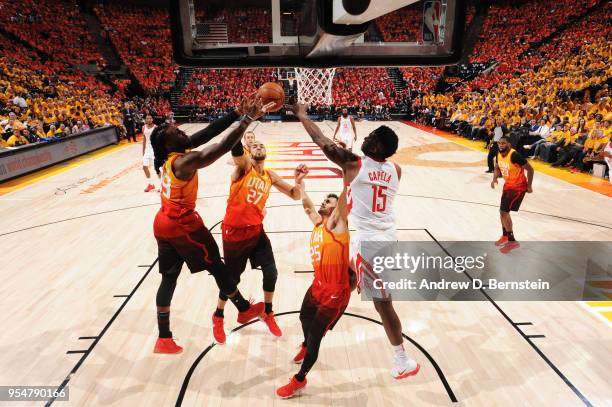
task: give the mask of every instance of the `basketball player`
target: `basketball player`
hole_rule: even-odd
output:
[[[296,169],[295,180],[296,185],[292,186],[283,180],[273,171],[265,170],[266,149],[263,143],[254,140],[251,146],[249,155],[244,153],[242,143],[237,143],[231,151],[235,164],[235,169],[231,176],[231,183],[225,218],[222,225],[222,233],[224,260],[229,274],[236,285],[240,282],[240,276],[244,272],[248,259],[252,268],[262,267],[265,310],[264,321],[273,335],[279,337],[283,334],[275,321],[272,304],[277,276],[277,270],[271,244],[263,228],[264,210],[272,185],[281,192],[295,200],[300,199],[300,190],[298,185],[305,175]],[[228,297],[222,290],[219,294],[218,305],[212,318],[213,324],[213,335],[217,343],[225,344],[226,336],[224,329],[224,308]]]
[[[346,186],[339,197],[335,194],[329,194],[317,210],[305,191],[302,183],[301,187],[303,208],[306,214],[314,225],[310,240],[310,251],[314,274],[314,281],[305,294],[300,312],[300,319],[304,336],[304,340],[298,353],[293,360],[296,364],[302,364],[298,373],[291,378],[288,384],[277,389],[276,394],[282,398],[290,398],[307,385],[306,376],[316,362],[321,342],[326,333],[341,317],[349,302],[351,289],[350,284],[348,216]],[[301,171],[307,173],[307,168],[302,164]]]
[[[252,131],[246,131],[243,137],[243,148],[244,152],[247,157],[250,157],[250,153],[251,147],[253,143],[255,140],[255,133]],[[234,160],[235,159],[231,158],[227,161],[227,164],[234,165]]]
[[[147,114],[145,120],[145,124],[142,129],[143,136],[143,170],[147,179],[148,183],[147,187],[145,188],[144,192],[148,192],[155,189],[155,187],[151,181],[151,174],[149,168],[154,165],[154,154],[150,139],[152,133],[156,127],[150,114]]]
[[[243,144],[245,155],[247,155],[247,157],[249,157],[251,152],[251,148],[256,139],[255,134],[253,131],[246,131],[243,138],[244,143]]]
[[[511,147],[508,136],[502,136],[498,142],[499,151],[496,158],[496,164],[492,182],[490,187],[494,190],[498,178],[502,175],[505,181],[502,194],[500,208],[500,215],[503,232],[503,234],[495,244],[500,247],[501,253],[508,253],[514,249],[518,248],[520,245],[515,239],[510,211],[518,211],[525,194],[532,192],[532,183],[534,171],[526,159]],[[526,170],[527,176],[524,175]]]
[[[398,137],[388,126],[380,126],[364,139],[361,149],[365,156],[360,157],[345,149],[340,148],[331,140],[325,136],[317,125],[307,118],[305,105],[297,104],[288,107],[302,123],[314,142],[320,147],[327,158],[341,167],[347,191],[349,213],[348,217],[350,225],[357,230],[351,234],[350,245],[350,263],[357,274],[357,285],[360,290],[363,278],[372,275],[371,266],[364,261],[362,254],[362,243],[375,241],[384,244],[397,241],[393,203],[398,188],[401,175],[400,167],[387,159],[397,151]],[[374,306],[380,316],[387,336],[392,346],[394,357],[391,373],[394,378],[401,379],[416,374],[420,368],[419,364],[409,357],[404,350],[401,322],[394,309],[390,296],[382,290],[379,292],[371,288]]]
[[[346,149],[352,151],[353,144],[357,139],[356,128],[354,120],[351,116],[348,115],[348,111],[345,107],[342,111],[342,115],[338,117],[337,126],[334,133],[333,140],[335,141],[337,140],[336,135],[340,129],[340,136],[339,140],[344,143]]]
[[[264,310],[264,303],[252,304],[245,300],[231,279],[221,259],[217,244],[195,209],[198,187],[198,177],[197,170],[210,165],[227,152],[239,141],[249,124],[274,104],[270,103],[262,107],[261,98],[250,98],[242,102],[240,112],[246,113],[238,126],[218,143],[213,144],[200,151],[189,151],[189,149],[205,143],[220,133],[231,124],[238,113],[230,114],[190,137],[173,125],[167,124],[156,128],[150,137],[155,155],[155,168],[162,171],[161,200],[162,206],[156,216],[154,224],[154,234],[158,244],[159,268],[162,278],[156,297],[159,337],[155,345],[154,352],[172,354],[181,352],[182,348],[175,343],[170,330],[170,304],[183,263],[187,264],[192,273],[208,270],[214,277],[220,290],[227,294],[239,311],[238,322],[244,323],[261,315]]]

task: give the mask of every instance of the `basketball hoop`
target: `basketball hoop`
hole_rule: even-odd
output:
[[[309,106],[314,105],[330,105],[333,103],[332,94],[332,85],[335,72],[335,68],[327,68],[323,69],[311,68],[295,68],[296,77],[298,88],[298,102],[306,104]]]

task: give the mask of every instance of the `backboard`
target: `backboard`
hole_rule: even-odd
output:
[[[465,0],[170,0],[173,46],[175,59],[180,65],[216,68],[247,67],[304,67],[373,66],[421,66],[454,64],[460,59],[465,22]]]

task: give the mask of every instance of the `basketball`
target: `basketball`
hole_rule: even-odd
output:
[[[283,105],[285,100],[285,96],[283,88],[278,83],[272,82],[265,82],[258,90],[258,95],[262,98],[264,105],[271,102],[275,102],[275,105],[268,111],[273,112],[278,111]]]
[[[141,407],[148,405],[294,407],[459,406],[539,407],[560,405],[612,407],[611,365],[612,345],[612,95],[610,63],[612,0],[147,0],[0,0],[0,282],[4,322],[0,331],[0,401],[38,402],[46,406]]]

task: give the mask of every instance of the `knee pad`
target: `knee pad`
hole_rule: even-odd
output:
[[[237,288],[237,282],[231,277],[227,271],[225,264],[220,261],[217,263],[212,265],[208,270],[210,274],[214,277],[218,287],[220,291],[219,298],[227,302],[228,296],[226,295],[233,293]]]
[[[274,263],[270,263],[272,264],[265,265],[261,267],[263,275],[263,290],[269,292],[275,292],[275,286],[277,279],[278,272]]]
[[[162,280],[158,289],[156,299],[156,305],[162,307],[170,306],[170,305],[176,285],[179,273],[174,273],[172,274],[162,275]]]

